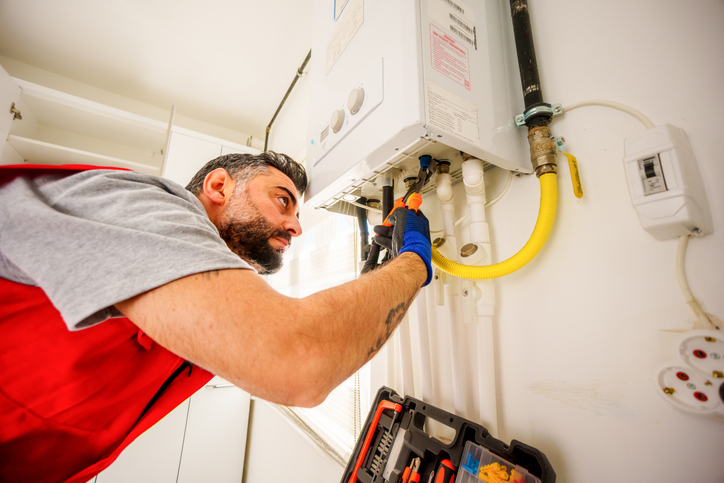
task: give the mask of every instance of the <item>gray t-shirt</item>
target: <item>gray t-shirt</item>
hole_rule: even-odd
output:
[[[133,172],[112,170],[92,170],[72,174],[62,171],[16,178],[0,187],[0,277],[17,282],[42,288],[61,314],[70,330],[78,330],[120,315],[114,304],[187,275],[211,270],[231,268],[250,269],[249,265],[228,249],[199,200],[182,187],[169,180]]]

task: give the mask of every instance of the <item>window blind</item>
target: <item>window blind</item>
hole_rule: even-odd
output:
[[[359,244],[359,232],[356,218],[303,207],[300,215],[304,234],[294,239],[284,256],[284,266],[279,272],[268,277],[269,284],[284,295],[299,298],[353,280],[358,276]],[[312,409],[289,408],[303,423],[314,431],[326,443],[320,447],[328,451],[327,444],[348,461],[368,412],[369,382],[368,369],[364,368],[335,389],[320,406]],[[295,417],[289,420],[299,425]]]

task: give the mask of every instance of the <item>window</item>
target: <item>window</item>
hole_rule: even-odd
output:
[[[293,239],[290,247],[284,256],[284,266],[280,271],[267,278],[270,285],[287,296],[299,298],[356,279],[359,273],[360,245],[356,218],[302,207],[301,217],[303,228],[303,236]],[[342,464],[346,464],[353,450],[368,411],[369,391],[369,370],[365,367],[335,389],[321,405],[314,409],[292,408],[282,411]]]

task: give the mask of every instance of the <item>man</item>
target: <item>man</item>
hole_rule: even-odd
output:
[[[27,481],[86,481],[109,464],[128,443],[217,373],[257,397],[286,405],[315,406],[381,348],[403,316],[417,292],[431,277],[429,230],[422,214],[398,208],[391,218],[395,228],[385,231],[385,243],[397,257],[385,266],[354,281],[301,299],[287,298],[271,288],[257,273],[272,273],[280,268],[283,252],[302,231],[298,218],[307,177],[302,167],[284,155],[265,153],[258,155],[226,155],[209,162],[184,189],[170,181],[126,171],[108,170],[13,172],[0,179],[0,311],[0,339],[9,334],[0,345],[0,403],[4,420],[0,422],[0,478],[20,475]],[[52,467],[44,467],[35,461],[51,451],[55,455]]]

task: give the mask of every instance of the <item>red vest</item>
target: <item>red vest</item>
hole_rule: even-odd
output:
[[[0,482],[86,482],[113,462],[127,445],[189,397],[211,379],[212,374],[187,362],[155,343],[126,318],[114,318],[87,329],[69,332],[60,314],[40,288],[20,284],[0,278]],[[0,167],[0,184],[26,170],[37,166]],[[80,170],[97,168],[84,166],[41,167],[41,168]]]

